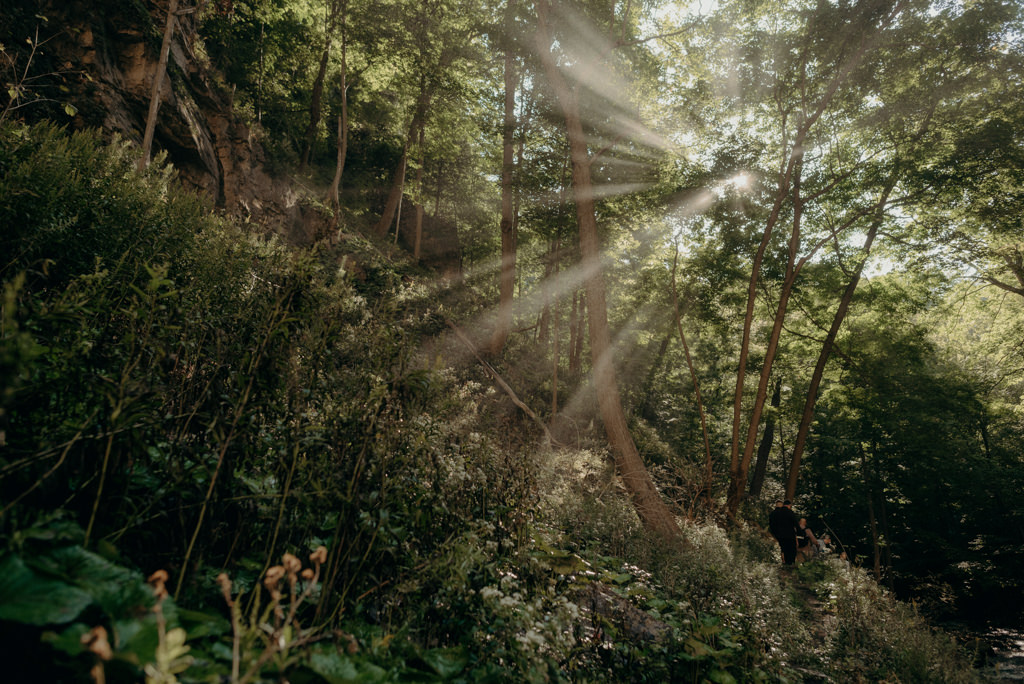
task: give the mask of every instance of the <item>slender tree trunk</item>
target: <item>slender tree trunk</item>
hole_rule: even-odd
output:
[[[572,296],[569,325],[568,358],[568,366],[570,374],[576,373],[575,356],[576,341],[580,332],[579,328],[580,324],[578,306],[578,294],[574,289]]]
[[[386,236],[396,215],[403,190],[407,163],[408,141],[406,141],[402,154],[392,180],[391,188],[381,217],[373,229],[381,236]]]
[[[554,247],[554,241],[550,241],[545,259],[544,277],[541,286],[542,308],[538,319],[537,334],[538,345],[547,345],[550,335],[550,327],[552,296],[554,288],[553,283]]]
[[[662,370],[663,363],[672,339],[673,331],[670,330],[659,345],[658,350],[647,371],[643,385],[644,389],[638,408],[639,414],[647,420],[657,420],[653,404],[656,393],[656,380],[658,375]]]
[[[553,419],[559,412],[558,391],[560,356],[560,297],[556,286],[552,306],[552,326],[553,330],[552,345],[552,381],[551,414]],[[557,280],[559,272],[560,237],[556,237],[554,243],[553,280]]]
[[[319,126],[322,116],[322,100],[324,83],[332,45],[332,39],[330,31],[328,31],[321,57],[316,78],[313,85],[310,107],[310,118],[307,127],[304,145],[299,167],[300,172],[304,171],[309,163],[312,149],[316,139]]]
[[[874,481],[869,472],[866,455],[862,447],[860,451],[861,461],[862,478],[867,488],[866,496],[870,535],[872,540],[873,558],[873,574],[876,581],[880,581],[881,577],[881,553],[878,526],[875,514],[873,499],[875,495],[874,490]]]
[[[761,413],[767,393],[767,379],[770,363],[766,359],[754,404],[742,458],[739,443],[746,366],[749,357],[754,308],[763,257],[785,201],[790,194],[792,178],[802,164],[804,145],[809,133],[872,46],[870,33],[866,32],[857,39],[857,44],[851,55],[843,61],[820,98],[800,121],[792,141],[784,139],[783,144],[788,153],[779,171],[775,199],[762,236],[762,240],[752,264],[743,334],[737,373],[737,383],[734,401],[730,471],[730,483],[727,501],[727,513],[731,518],[736,513],[746,487],[746,479]],[[887,17],[883,18],[881,28],[891,23],[904,6],[898,1]],[[787,116],[783,111],[782,118],[784,131],[787,121]],[[781,325],[777,312],[776,324]],[[780,310],[784,309],[780,298]]]
[[[412,141],[417,138],[420,127],[424,125],[424,121],[431,96],[424,78],[421,82],[421,88],[413,116],[404,142],[402,155],[392,181],[391,188],[381,218],[375,226],[374,230],[382,236],[386,235],[399,210],[401,200],[404,190],[405,177],[407,168],[409,148]],[[397,237],[399,228],[395,228]]]
[[[333,34],[338,15],[342,8],[341,3],[336,0],[327,0],[325,8],[324,24],[325,38],[317,73],[312,90],[310,109],[310,117],[306,132],[306,137],[299,167],[300,172],[304,170],[309,163],[312,149],[315,143],[322,114],[322,98],[327,69],[333,44]]]
[[[800,269],[796,262],[801,239],[803,200],[800,194],[802,170],[802,154],[797,159],[792,175],[792,192],[793,216],[785,278],[780,292],[779,299],[762,366],[749,422],[747,436],[736,480],[732,485],[736,487],[739,493],[735,498],[730,497],[730,514],[735,514],[739,501],[739,496],[746,487],[747,474],[753,455],[771,373],[778,347],[790,297],[792,293],[796,278]]]
[[[588,323],[586,299],[584,292],[580,292],[579,296],[578,311],[578,328],[575,343],[571,351],[570,366],[570,370],[576,377],[580,374],[582,369],[583,347],[586,337],[584,328]]]
[[[423,233],[424,213],[423,199],[424,191],[425,141],[425,126],[419,126],[417,146],[419,153],[419,163],[416,174],[416,192],[417,200],[414,205],[414,225],[413,258],[418,261],[421,257]]]
[[[265,56],[264,52],[265,32],[265,22],[261,20],[260,27],[258,69],[256,88],[256,95],[255,102],[257,123],[262,123],[262,89],[265,70]]]
[[[696,401],[701,423],[703,440],[705,449],[705,474],[704,491],[707,504],[709,508],[713,506],[712,488],[713,474],[713,462],[706,417],[701,395],[698,378],[682,327],[676,280],[676,271],[678,259],[678,249],[676,249],[671,275],[672,285],[672,295],[675,321],[694,388]]]
[[[753,317],[762,262],[785,200],[789,193],[791,176],[801,154],[803,135],[798,134],[786,166],[779,174],[774,202],[763,232],[761,242],[755,255],[751,268],[751,275],[748,286],[747,301],[739,360],[737,368],[737,382],[734,396],[730,470],[730,483],[727,501],[727,512],[731,515],[735,515],[743,492],[746,488],[746,469],[742,467],[739,442],[742,418],[742,403],[746,374],[746,367],[750,352]]]
[[[894,589],[894,579],[892,569],[892,542],[888,525],[886,501],[883,488],[879,487],[879,519],[881,531],[882,547],[885,575],[886,573],[887,585],[891,591]]]
[[[622,404],[613,363],[602,268],[589,154],[576,96],[560,72],[550,51],[552,41],[548,25],[549,0],[535,0],[535,6],[539,21],[537,43],[544,70],[560,104],[565,120],[572,161],[573,193],[580,233],[581,262],[586,279],[593,371],[600,411],[619,474],[645,527],[663,538],[680,541],[681,533],[674,515],[657,490],[631,436]]]
[[[786,497],[792,499],[795,495],[798,481],[800,465],[812,422],[821,381],[839,331],[848,311],[881,222],[879,218],[872,224],[867,234],[863,248],[864,256],[845,289],[818,357],[810,382],[793,451],[786,488]]]
[[[730,482],[727,500],[727,513],[733,517],[737,511],[743,494],[747,487],[747,472],[749,465],[749,456],[740,457],[739,439],[746,368],[750,350],[750,339],[761,267],[763,259],[785,200],[789,196],[793,176],[801,166],[802,144],[806,131],[802,130],[793,145],[792,152],[784,169],[779,175],[774,203],[752,265],[748,291],[747,303],[737,376],[737,383],[734,398],[732,434],[732,448],[730,466]],[[751,417],[751,424],[756,432],[760,412],[756,409],[760,395],[760,390],[754,404],[757,417]]]
[[[767,465],[775,433],[775,412],[769,414],[765,422],[765,427],[755,461],[754,471],[749,490],[750,496],[755,498],[760,496],[767,471]],[[781,405],[781,379],[777,379],[772,393],[771,406],[777,410]],[[792,494],[786,497],[792,499]]]
[[[499,281],[499,303],[494,332],[490,341],[490,355],[499,356],[503,351],[512,323],[516,254],[514,237],[513,204],[514,141],[515,123],[515,93],[517,78],[514,56],[511,47],[506,47],[504,57],[504,104],[503,145],[501,179],[501,218],[500,222],[501,244],[501,263]],[[507,6],[506,25],[510,24],[515,0],[509,0]]]
[[[149,107],[142,145],[142,150],[138,165],[140,171],[145,169],[149,165],[158,111],[161,103],[160,94],[167,67],[178,6],[178,0],[169,0],[168,11],[158,64],[153,80]]]
[[[347,156],[348,138],[349,127],[347,105],[347,47],[346,24],[347,2],[343,0],[341,4],[340,24],[341,30],[341,72],[340,76],[341,102],[341,111],[338,118],[336,167],[329,194],[329,200],[334,212],[334,220],[336,225],[340,208],[340,188]]]

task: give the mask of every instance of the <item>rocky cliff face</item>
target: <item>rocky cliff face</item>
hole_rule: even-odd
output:
[[[153,152],[165,151],[185,185],[207,195],[224,212],[262,225],[295,244],[310,244],[323,228],[323,220],[314,212],[304,210],[287,180],[270,177],[264,169],[264,152],[254,131],[233,113],[230,93],[216,83],[210,71],[195,54],[194,14],[180,15],[162,91]],[[166,2],[159,8],[130,0],[110,5],[82,0],[43,0],[33,10],[48,19],[40,29],[40,38],[50,38],[46,45],[47,57],[62,81],[63,99],[78,110],[71,123],[72,128],[98,127],[107,132],[141,142],[150,100],[152,80],[157,67]],[[24,37],[2,36],[3,41],[24,41]],[[37,4],[20,0],[23,5]]]

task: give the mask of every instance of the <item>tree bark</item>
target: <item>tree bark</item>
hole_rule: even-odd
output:
[[[305,141],[299,167],[300,172],[304,171],[309,163],[312,149],[315,142],[320,121],[322,117],[322,101],[325,78],[333,43],[333,33],[338,15],[342,8],[341,3],[337,0],[327,0],[324,19],[325,38],[317,73],[312,89],[310,109],[310,118],[307,128]]]
[[[559,410],[558,391],[560,356],[560,297],[556,286],[552,305],[552,326],[553,330],[552,343],[552,374],[551,415],[553,420],[557,415]],[[553,279],[557,279],[559,272],[560,238],[556,237],[554,243],[554,261],[552,269]]]
[[[143,139],[141,156],[138,163],[138,170],[143,170],[149,165],[158,111],[161,103],[160,94],[167,67],[178,6],[178,0],[169,0],[168,11],[158,64],[153,78],[151,97]]]
[[[421,257],[424,217],[424,207],[423,203],[424,189],[425,143],[425,127],[421,124],[418,131],[417,145],[419,153],[419,162],[416,174],[416,186],[417,200],[414,204],[414,224],[413,257],[417,262]]]
[[[513,292],[515,276],[516,252],[514,237],[513,194],[515,107],[515,93],[517,77],[513,52],[510,46],[506,46],[504,56],[504,105],[503,144],[501,178],[501,218],[500,223],[501,245],[501,263],[499,281],[499,303],[495,326],[490,343],[490,354],[496,357],[502,353],[511,328],[513,308]],[[515,0],[509,0],[507,5],[506,26],[510,24]]]
[[[570,360],[569,364],[570,372],[578,376],[582,369],[583,347],[585,339],[584,328],[587,324],[587,317],[586,313],[587,309],[585,293],[580,291],[579,296],[577,316],[577,329],[575,343],[570,351]]]
[[[307,126],[305,140],[299,166],[299,172],[304,171],[309,164],[312,148],[315,142],[320,121],[322,117],[322,100],[324,83],[332,45],[331,33],[328,31],[319,65],[317,75],[314,81],[311,97],[309,122]]]
[[[818,100],[804,115],[797,128],[792,142],[783,140],[788,153],[778,175],[776,194],[759,247],[752,265],[734,400],[729,490],[727,500],[727,514],[731,517],[735,515],[745,490],[749,463],[752,456],[760,417],[767,394],[767,379],[774,354],[773,341],[769,339],[769,347],[755,399],[742,457],[739,444],[746,366],[750,350],[750,337],[757,290],[763,258],[784,202],[790,195],[793,179],[802,164],[804,146],[809,133],[872,46],[871,35],[866,31],[856,39],[856,45],[848,59],[844,60]],[[781,329],[780,313],[784,318],[785,304],[793,285],[784,286],[771,337],[776,338],[776,328]],[[898,1],[882,23],[879,30],[892,22],[904,6]],[[793,238],[800,239],[796,232],[791,238],[790,268],[794,257],[792,250]],[[783,130],[788,119],[783,111]]]
[[[830,357],[836,338],[847,313],[869,255],[881,221],[876,219],[868,231],[863,248],[864,257],[846,287],[818,357],[809,386],[793,451],[786,488],[786,497],[790,499],[794,498],[798,481],[800,464],[813,418],[820,385],[827,362]]]
[[[872,541],[873,557],[873,573],[876,581],[881,581],[881,554],[878,527],[873,504],[874,494],[873,480],[868,473],[867,458],[862,448],[861,450],[861,460],[862,478],[867,488],[867,505],[869,521],[869,527]]]
[[[341,111],[338,118],[336,170],[329,193],[329,200],[334,213],[334,223],[337,224],[340,207],[340,188],[347,156],[348,138],[349,127],[347,105],[347,51],[346,22],[347,0],[342,0],[340,17],[341,35],[341,72],[340,76],[341,102]]]
[[[396,215],[403,190],[407,163],[408,145],[408,139],[403,148],[402,154],[392,180],[391,188],[381,217],[373,229],[381,236],[386,236]]]
[[[705,474],[704,491],[707,504],[710,509],[713,505],[712,489],[713,473],[713,462],[706,417],[700,391],[699,382],[682,326],[676,281],[676,271],[678,259],[678,249],[676,249],[671,275],[672,285],[672,295],[675,321],[695,391],[695,397],[700,418],[705,452]]]
[[[398,211],[404,188],[410,142],[417,137],[419,129],[423,124],[430,98],[430,93],[425,80],[421,80],[421,90],[409,128],[404,142],[402,154],[391,184],[391,188],[381,217],[374,229],[379,234],[383,236],[387,234],[388,230]],[[396,238],[399,230],[396,226]]]
[[[589,155],[576,95],[560,72],[550,51],[552,40],[548,24],[549,0],[534,0],[538,18],[537,45],[544,70],[555,92],[564,117],[571,154],[573,197],[575,203],[580,235],[581,263],[586,279],[594,383],[597,393],[600,412],[619,474],[645,527],[660,537],[672,540],[681,540],[681,533],[674,515],[657,490],[630,434],[618,387],[613,363],[602,269]]]
[[[765,427],[757,454],[754,470],[749,490],[750,496],[755,498],[760,496],[767,471],[767,465],[774,439],[775,429],[775,415],[770,413],[765,422]],[[770,405],[777,410],[781,403],[781,380],[777,378]],[[787,495],[787,499],[793,499],[792,495]]]

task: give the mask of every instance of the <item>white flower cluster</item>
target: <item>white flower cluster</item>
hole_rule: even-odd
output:
[[[551,590],[531,595],[525,591],[519,578],[514,573],[505,573],[499,581],[499,586],[486,586],[479,591],[479,595],[493,612],[507,621],[515,631],[513,637],[526,658],[555,653],[564,653],[576,644],[573,627],[580,617],[580,608],[562,595],[557,595]]]

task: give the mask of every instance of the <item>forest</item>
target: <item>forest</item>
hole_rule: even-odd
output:
[[[0,24],[0,680],[14,682],[122,683],[575,682],[968,682],[1024,680],[1024,6],[1015,0],[106,0],[3,0]],[[768,516],[784,499],[831,548],[785,566]]]

